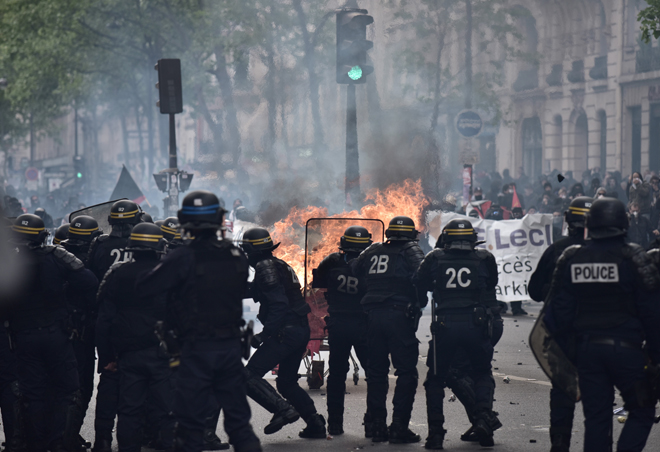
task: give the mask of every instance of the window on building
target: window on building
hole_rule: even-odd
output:
[[[588,123],[586,114],[582,113],[578,117],[575,124],[574,158],[575,162],[574,170],[582,172],[589,169],[588,160]]]
[[[542,172],[543,149],[542,142],[542,131],[540,119],[536,117],[524,119],[522,125],[522,139],[523,161],[523,166],[525,173],[528,177],[533,178],[540,176]]]
[[[598,118],[600,130],[599,145],[600,143],[600,162],[601,174],[605,173],[607,166],[607,117],[605,111],[601,110],[598,113]]]
[[[638,106],[629,108],[630,112],[632,126],[631,129],[632,136],[631,159],[631,165],[632,163],[631,171],[641,171],[641,130],[642,126],[641,115],[641,106]]]

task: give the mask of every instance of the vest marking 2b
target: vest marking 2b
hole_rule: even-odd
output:
[[[618,283],[619,281],[618,265],[615,263],[586,263],[582,264],[571,264],[571,275],[572,283]]]

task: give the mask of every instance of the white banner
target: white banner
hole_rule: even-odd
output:
[[[549,214],[540,214],[526,215],[523,219],[498,221],[473,218],[455,213],[434,211],[427,214],[427,222],[429,233],[429,244],[434,246],[445,225],[453,219],[466,219],[470,221],[477,232],[479,241],[486,241],[479,248],[488,249],[494,256],[498,266],[499,283],[496,289],[498,300],[507,302],[529,300],[528,289],[527,285],[544,251],[552,242],[552,222],[553,216]]]

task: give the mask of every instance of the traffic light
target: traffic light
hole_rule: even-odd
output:
[[[359,84],[366,83],[366,76],[373,72],[373,68],[368,62],[367,53],[373,46],[373,42],[366,39],[366,27],[374,22],[373,16],[367,15],[368,10],[352,8],[348,9],[345,8],[336,12],[337,42],[336,82],[342,84]]]
[[[158,105],[162,114],[176,114],[183,112],[181,72],[181,65],[179,59],[160,59],[154,67],[158,72],[158,82],[155,87],[159,90],[159,100]]]
[[[82,156],[73,156],[74,177],[75,181],[80,182],[84,182],[85,170],[84,160]]]

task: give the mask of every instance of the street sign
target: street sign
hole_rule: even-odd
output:
[[[473,110],[462,110],[456,117],[455,127],[458,133],[465,138],[472,138],[478,136],[483,129],[483,122],[479,114]]]
[[[34,181],[38,180],[39,174],[39,172],[37,168],[33,167],[28,167],[25,172],[25,176],[28,181]]]

